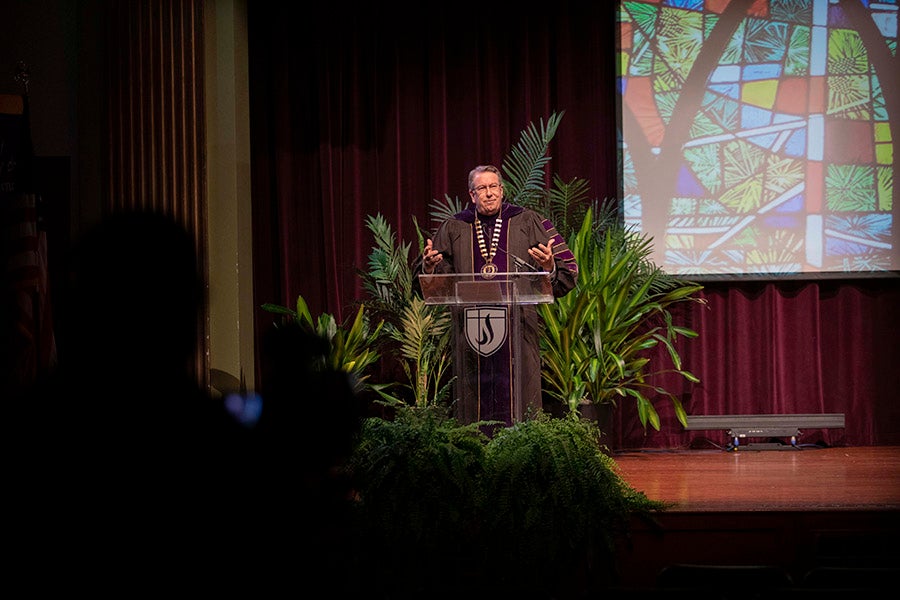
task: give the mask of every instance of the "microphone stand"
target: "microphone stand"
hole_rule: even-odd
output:
[[[506,251],[498,246],[497,250],[503,253],[512,258],[514,263],[516,267],[527,270],[533,272],[540,272],[542,270],[528,263],[521,258],[513,254]]]
[[[526,270],[532,272],[543,272],[541,269],[530,264],[521,258],[499,247],[498,244],[497,250],[512,258],[514,263],[517,268]],[[486,238],[488,238],[487,231],[484,224],[482,222],[482,231]]]

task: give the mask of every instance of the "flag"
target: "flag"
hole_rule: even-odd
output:
[[[0,210],[2,214],[2,261],[3,277],[1,314],[0,353],[5,369],[2,391],[14,393],[25,390],[56,365],[57,353],[50,298],[46,232],[43,226],[41,199],[34,174],[34,155],[31,140],[27,95],[0,95]]]

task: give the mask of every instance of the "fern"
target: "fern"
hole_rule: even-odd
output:
[[[400,407],[393,419],[370,418],[365,423],[360,441],[350,461],[358,497],[358,527],[363,534],[365,562],[379,575],[373,582],[399,582],[398,596],[411,590],[418,598],[448,592],[461,568],[465,570],[464,582],[468,589],[502,590],[502,596],[553,597],[589,569],[597,581],[612,582],[614,542],[627,532],[629,516],[664,509],[664,505],[631,488],[619,473],[615,462],[605,453],[597,424],[571,416],[555,420],[542,412],[530,420],[500,430],[490,439],[480,432],[482,423],[461,425],[438,407]]]

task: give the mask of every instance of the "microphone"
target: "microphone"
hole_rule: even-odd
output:
[[[541,269],[530,264],[521,258],[499,247],[498,244],[497,250],[512,258],[516,267],[533,272],[543,272]],[[485,238],[488,238],[488,232],[484,223],[480,224]],[[533,248],[539,244],[536,243],[531,246]]]
[[[508,256],[513,259],[514,263],[517,267],[525,269],[534,272],[540,272],[540,269],[528,263],[521,258],[513,254],[506,251],[498,246],[497,249],[498,251],[502,252]]]

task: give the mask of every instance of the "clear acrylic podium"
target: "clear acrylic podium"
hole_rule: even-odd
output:
[[[523,308],[528,305],[554,302],[550,273],[542,272],[499,272],[487,277],[479,273],[418,275],[425,304],[449,306],[452,314],[454,358],[453,362],[455,415],[462,424],[485,420],[503,420],[509,425],[523,420],[525,409],[522,393],[522,332]]]

